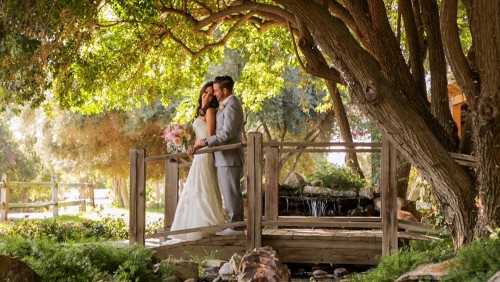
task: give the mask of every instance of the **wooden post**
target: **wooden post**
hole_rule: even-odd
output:
[[[145,245],[145,225],[146,201],[145,180],[146,166],[144,161],[146,152],[144,148],[130,149],[130,202],[129,243],[136,243],[140,245]]]
[[[52,209],[53,217],[57,217],[59,215],[58,210],[58,185],[59,187],[58,181],[58,177],[56,176],[52,176],[50,181],[54,183],[52,187],[52,200],[53,204]]]
[[[81,205],[80,203],[79,210],[81,212],[86,212],[86,205],[85,201],[87,197],[86,192],[86,187],[85,185],[81,185],[79,189],[79,199],[84,201]],[[81,178],[80,177],[79,181],[81,184],[86,183],[85,179]]]
[[[164,189],[165,203],[164,216],[165,220],[164,225],[165,228],[169,228],[172,224],[174,219],[176,209],[179,195],[178,191],[179,177],[178,165],[179,163],[179,158],[167,158],[165,161],[165,182]]]
[[[2,221],[6,221],[8,219],[8,215],[10,198],[10,189],[8,183],[8,177],[6,173],[2,173],[2,181],[5,185],[0,188],[0,211],[1,213],[0,218]]]
[[[279,184],[279,174],[280,170],[279,163],[279,147],[267,147],[266,150],[265,173],[266,177],[265,194],[265,220],[270,221],[274,221],[278,220],[278,208],[279,200],[278,196]]]
[[[247,157],[247,182],[248,180],[247,193],[247,251],[249,251],[262,246],[262,165],[262,134],[257,132],[253,132],[248,134]]]
[[[397,153],[394,147],[387,138],[386,136],[383,136],[382,143],[381,170],[381,212],[382,234],[382,254],[387,255],[396,254],[398,247],[398,240],[397,233],[398,229],[397,212],[397,157],[396,159]]]
[[[95,208],[95,200],[94,185],[92,181],[89,181],[88,191],[89,191],[90,204],[92,208]]]

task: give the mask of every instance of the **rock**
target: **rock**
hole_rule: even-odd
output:
[[[304,186],[306,183],[306,181],[304,177],[300,174],[296,172],[295,172],[291,174],[290,174],[285,181],[284,184],[295,187]]]
[[[324,183],[323,181],[319,179],[316,179],[311,181],[311,185],[314,186],[324,187]]]
[[[235,275],[236,273],[236,276],[239,272],[239,269],[242,258],[239,254],[236,253],[230,258],[229,263]]]
[[[187,279],[183,282],[197,282],[197,279],[191,278]]]
[[[445,275],[447,267],[450,261],[449,260],[434,264],[427,264],[419,266],[417,269],[408,272],[400,276],[395,282],[405,282],[416,281],[414,282],[423,281],[440,281],[443,276]]]
[[[359,196],[362,197],[370,199],[373,199],[374,197],[374,195],[372,189],[367,188],[363,188],[359,190]]]
[[[321,277],[329,275],[329,273],[327,271],[318,269],[319,270],[314,270],[312,273],[313,276],[316,277]]]
[[[42,281],[42,278],[26,263],[19,259],[7,256],[0,255],[0,281],[21,282],[35,282]]]
[[[221,275],[225,276],[228,275],[234,275],[236,273],[233,268],[232,268],[230,262],[226,263],[220,268],[218,272],[220,276]]]
[[[334,271],[334,275],[337,277],[341,277],[346,275],[350,273],[349,272],[347,269],[343,268],[336,268]]]
[[[223,260],[203,260],[202,265],[205,268],[219,268],[223,266],[227,261]]]
[[[198,265],[194,262],[186,260],[173,260],[171,261],[174,265],[173,275],[180,279],[178,280],[184,281],[188,279],[193,278],[197,280],[199,278],[199,274]]]
[[[488,282],[500,282],[500,271],[499,271],[489,279]]]
[[[309,194],[312,196],[329,196],[333,194],[333,190],[329,188],[317,186],[313,186],[308,185],[303,188],[303,194]]]
[[[239,270],[238,280],[239,282],[262,281],[291,281],[291,275],[290,271],[286,265],[281,263],[276,256],[276,252],[269,248],[258,248],[248,252],[242,258]]]
[[[217,273],[217,275],[220,269],[219,267],[206,267],[208,268],[203,268],[203,272],[208,273]]]

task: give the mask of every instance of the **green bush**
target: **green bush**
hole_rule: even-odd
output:
[[[484,239],[474,242],[459,249],[455,258],[451,262],[446,277],[444,277],[443,281],[469,281],[474,282],[487,281],[498,271],[500,271],[500,240],[492,238],[484,238]]]
[[[0,253],[6,255],[18,258],[26,262],[46,281],[110,281],[110,279],[114,281],[161,281],[162,277],[153,271],[153,251],[144,247],[133,245],[116,246],[106,243],[58,243],[54,239],[44,238],[32,240],[21,238],[1,238],[0,243]]]
[[[363,187],[367,184],[365,179],[361,179],[358,175],[354,173],[347,167],[340,167],[328,162],[324,161],[319,163],[318,168],[316,172],[309,176],[308,180],[309,184],[312,180],[318,179],[322,181],[325,187],[329,187],[335,189],[341,190],[358,189]]]
[[[453,245],[449,237],[442,240],[438,240],[429,242],[414,240],[410,241],[409,247],[401,248],[395,255],[382,257],[379,265],[375,268],[366,273],[353,275],[351,282],[391,282],[396,280],[401,275],[410,270],[414,269],[423,264],[439,262],[445,260],[453,251]]]
[[[123,218],[113,219],[115,218],[107,218],[97,221],[89,220],[73,222],[51,217],[50,219],[25,219],[17,221],[4,230],[0,236],[9,236],[7,237],[19,236],[25,238],[50,238],[57,242],[79,241],[92,240],[119,240],[128,238],[128,226]]]

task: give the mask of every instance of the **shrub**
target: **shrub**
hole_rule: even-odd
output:
[[[396,280],[401,275],[410,270],[414,269],[420,265],[445,260],[453,250],[453,245],[450,238],[448,237],[443,240],[439,240],[428,242],[413,240],[410,243],[408,247],[400,249],[395,255],[382,257],[379,265],[375,268],[364,274],[354,274],[352,281],[355,282],[391,282]]]
[[[366,184],[366,180],[362,179],[356,174],[352,172],[349,168],[345,167],[339,167],[335,165],[325,161],[319,163],[318,170],[309,177],[308,180],[310,182],[316,179],[318,179],[322,181],[325,187],[328,187],[341,190],[348,190],[353,188],[358,189],[364,187]]]
[[[132,245],[115,246],[107,243],[57,243],[54,239],[44,238],[29,240],[22,238],[1,238],[0,243],[0,253],[6,255],[18,258],[26,262],[46,281],[97,281],[102,280],[106,281],[110,278],[116,281],[160,281],[153,271],[153,251],[142,246]]]
[[[493,238],[485,238],[481,240],[474,242],[459,249],[455,258],[451,262],[446,277],[444,277],[443,281],[469,281],[473,282],[478,281],[487,281],[498,271],[500,271],[500,240]]]

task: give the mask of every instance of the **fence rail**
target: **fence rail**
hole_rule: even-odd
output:
[[[86,203],[90,204],[93,207],[95,207],[94,198],[94,186],[92,182],[68,182],[70,183],[59,182],[57,177],[52,177],[52,182],[31,182],[9,181],[7,174],[2,174],[2,178],[0,184],[0,220],[8,220],[9,209],[20,208],[34,208],[51,207],[52,209],[53,216],[58,216],[59,212],[58,208],[66,206],[80,206],[79,210],[83,212],[86,211]],[[36,202],[24,202],[18,203],[11,202],[11,197],[10,195],[11,189],[35,189],[33,188],[51,189],[51,200]],[[60,200],[59,195],[60,189],[67,189],[70,188],[79,188],[79,194],[78,199]]]

